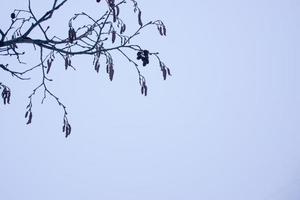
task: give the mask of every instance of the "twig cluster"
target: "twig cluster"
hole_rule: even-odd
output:
[[[120,15],[122,7],[128,3],[124,0],[114,1],[116,0],[95,0],[101,6],[106,6],[106,11],[100,16],[95,18],[84,12],[74,14],[69,20],[67,37],[51,36],[50,27],[47,23],[57,10],[61,8],[69,0],[53,0],[52,7],[39,18],[33,13],[30,0],[28,2],[28,9],[22,10],[17,9],[12,12],[10,16],[11,20],[10,26],[5,30],[0,28],[0,56],[14,56],[20,64],[27,64],[21,60],[23,56],[28,50],[24,50],[24,46],[27,44],[33,45],[35,50],[40,52],[39,62],[36,66],[30,67],[23,71],[14,71],[10,69],[9,64],[0,63],[0,69],[21,80],[29,80],[31,77],[24,77],[31,71],[41,69],[41,83],[35,87],[29,97],[29,102],[26,108],[25,116],[28,125],[32,122],[33,114],[32,109],[33,107],[32,100],[37,91],[42,91],[44,95],[42,100],[42,104],[47,97],[52,97],[63,110],[63,131],[67,138],[71,132],[71,126],[68,120],[66,107],[54,93],[48,89],[47,85],[53,80],[49,78],[55,61],[59,57],[64,60],[65,66],[65,70],[72,69],[76,69],[72,62],[72,57],[78,55],[88,55],[94,57],[93,66],[98,74],[102,65],[100,59],[102,56],[106,61],[106,70],[109,80],[113,80],[115,70],[114,67],[112,52],[118,52],[131,63],[133,64],[137,72],[142,95],[148,96],[148,89],[145,78],[142,74],[137,63],[129,55],[130,50],[136,52],[137,60],[141,60],[144,67],[149,63],[149,57],[152,56],[157,59],[165,81],[167,75],[171,75],[170,70],[160,59],[157,52],[151,52],[137,44],[131,44],[132,40],[135,36],[139,35],[144,28],[152,25],[156,26],[160,35],[166,36],[166,28],[163,22],[159,20],[143,23],[142,16],[142,12],[135,0],[129,0],[132,4],[134,13],[137,13],[137,30],[131,34],[127,33],[126,25]],[[11,90],[0,81],[0,90],[2,90],[2,98],[5,104],[10,102]],[[33,31],[39,31],[42,37],[36,39],[32,37]],[[86,24],[80,24],[77,23],[79,18],[85,18]]]

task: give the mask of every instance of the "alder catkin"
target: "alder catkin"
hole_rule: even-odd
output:
[[[141,17],[142,12],[139,10],[138,17],[138,22],[140,26],[144,26],[143,25]]]

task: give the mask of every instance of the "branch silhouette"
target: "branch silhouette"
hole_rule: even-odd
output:
[[[132,39],[141,33],[144,28],[150,26],[155,26],[161,36],[166,36],[166,27],[161,20],[150,21],[143,24],[142,16],[142,12],[136,0],[122,0],[118,1],[112,0],[96,0],[96,4],[100,6],[105,6],[106,10],[103,14],[96,18],[91,17],[88,13],[83,12],[74,14],[68,21],[69,30],[66,38],[61,38],[55,34],[51,37],[49,32],[50,27],[47,23],[51,17],[69,1],[67,0],[54,0],[51,8],[38,18],[32,9],[30,0],[28,0],[28,9],[16,9],[10,14],[11,22],[9,26],[6,30],[0,29],[0,56],[14,56],[20,64],[27,65],[22,60],[23,56],[30,50],[23,48],[27,44],[33,45],[35,51],[39,51],[39,63],[35,66],[29,66],[25,71],[17,71],[11,70],[10,65],[6,63],[0,63],[0,69],[5,73],[9,73],[14,77],[23,81],[27,81],[31,79],[28,72],[35,70],[40,69],[42,80],[40,84],[32,90],[28,98],[29,102],[26,108],[25,116],[28,125],[32,122],[33,116],[32,110],[33,106],[32,100],[37,92],[43,92],[42,104],[47,97],[53,98],[63,110],[63,126],[62,130],[65,134],[65,138],[69,136],[71,132],[71,126],[68,120],[68,114],[66,106],[52,91],[48,89],[47,84],[52,81],[48,76],[51,71],[55,59],[64,59],[65,70],[71,69],[75,69],[72,63],[72,56],[82,55],[91,56],[94,58],[92,63],[96,73],[99,73],[101,63],[100,58],[105,58],[106,72],[111,82],[114,76],[114,61],[111,52],[117,51],[134,66],[137,72],[142,95],[147,96],[148,90],[146,79],[141,72],[138,62],[141,61],[144,67],[149,64],[149,56],[153,56],[157,59],[164,80],[171,75],[170,70],[161,60],[158,52],[151,52],[137,44],[132,43]],[[119,15],[122,8],[129,4],[133,5],[133,12],[137,14],[137,29],[132,35],[126,33],[127,26]],[[2,90],[2,97],[4,104],[10,104],[11,91],[9,87],[0,82],[0,90]],[[137,58],[131,58],[128,52],[136,52]],[[84,19],[88,23],[82,24],[78,23],[79,19]],[[38,31],[39,38],[34,38],[32,33]]]

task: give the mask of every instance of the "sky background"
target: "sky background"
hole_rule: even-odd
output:
[[[12,98],[10,106],[0,106],[0,200],[52,200],[56,199],[89,200],[101,199],[106,200],[184,200],[300,200],[300,194],[300,78],[300,2],[296,0],[192,0],[187,2],[175,0],[158,0],[142,1],[138,3],[143,12],[143,20],[163,19],[168,29],[166,38],[160,37],[155,27],[148,29],[134,40],[151,51],[159,51],[164,62],[171,68],[173,76],[164,82],[158,64],[153,58],[147,67],[142,69],[149,88],[149,97],[141,96],[136,73],[132,65],[119,55],[115,53],[115,81],[110,82],[103,68],[99,75],[95,73],[92,64],[92,58],[80,57],[71,60],[77,67],[76,71],[65,71],[62,62],[54,62],[51,77],[55,80],[49,86],[67,106],[73,130],[69,138],[65,139],[61,131],[63,114],[61,108],[50,98],[41,106],[42,93],[34,97],[33,123],[28,127],[24,118],[25,108],[28,103],[27,97],[40,81],[39,72],[33,72],[37,77],[29,82],[20,81],[1,71],[0,80],[12,88]],[[64,38],[68,29],[68,20],[75,12],[86,11],[95,17],[101,14],[101,5],[93,1],[73,1],[68,2],[51,20],[51,30]],[[10,14],[14,8],[27,8],[27,0],[10,0],[1,5],[1,28],[8,26]],[[130,6],[121,12],[131,32],[139,26]],[[39,16],[52,2],[32,0],[33,8]],[[18,69],[25,68],[9,58],[0,57],[0,63],[9,63]],[[26,61],[32,65],[37,64],[39,58],[30,54]]]

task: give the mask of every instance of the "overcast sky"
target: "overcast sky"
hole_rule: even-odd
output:
[[[136,73],[132,65],[116,53],[114,82],[110,82],[103,68],[99,75],[93,71],[92,58],[82,57],[74,58],[77,69],[65,71],[62,62],[54,63],[51,77],[55,80],[49,86],[67,106],[73,131],[69,138],[65,139],[61,131],[63,114],[61,108],[50,98],[41,106],[42,93],[34,97],[33,123],[27,127],[24,116],[28,96],[40,80],[39,76],[29,82],[12,79],[10,75],[1,70],[0,81],[10,86],[12,93],[11,105],[0,105],[0,200],[53,200],[57,199],[88,200],[201,200],[300,200],[300,68],[300,0],[193,0],[189,1],[169,0],[142,1],[138,3],[143,11],[143,20],[163,19],[168,28],[167,37],[161,38],[155,27],[148,29],[134,41],[152,51],[159,51],[164,62],[171,68],[173,76],[164,82],[158,64],[153,58],[147,67],[142,69],[149,88],[149,97],[141,96]],[[93,0],[81,1],[68,1],[51,21],[51,30],[64,38],[68,25],[68,20],[75,12],[86,11],[94,16],[101,15],[101,6]],[[27,8],[27,0],[9,0],[1,3],[1,27],[8,27],[10,15],[14,8]],[[121,12],[131,32],[138,28],[137,21],[130,8]],[[52,2],[32,0],[33,9],[40,15]],[[0,64],[8,63],[19,69],[25,68],[5,57],[0,57]],[[29,64],[37,64],[38,57],[33,56],[26,59]]]

